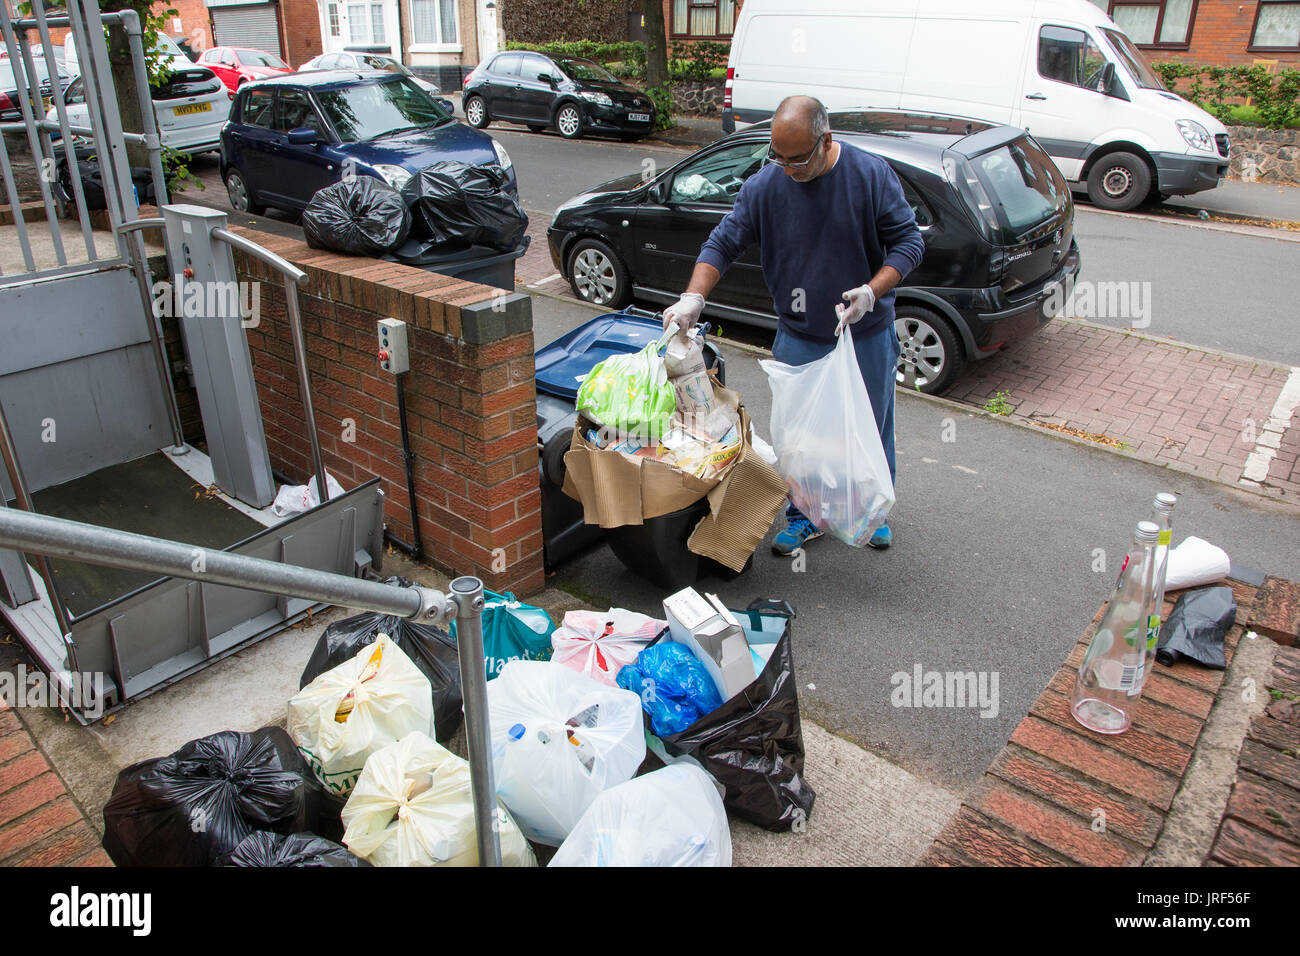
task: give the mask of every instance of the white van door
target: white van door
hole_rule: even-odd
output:
[[[1079,181],[1089,146],[1102,132],[1130,125],[1123,120],[1132,107],[1127,100],[1108,95],[1102,91],[1102,72],[1109,60],[1095,39],[1081,27],[1038,22],[1030,56],[1027,60],[1015,124],[1026,128],[1053,159],[1068,180]]]
[[[1012,124],[1016,111],[1016,96],[1022,74],[1030,23],[1025,17],[994,17],[927,16],[917,14],[900,104],[904,110],[945,113],[976,118],[1002,124]]]

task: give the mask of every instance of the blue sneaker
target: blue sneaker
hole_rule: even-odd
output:
[[[804,516],[789,517],[786,529],[776,535],[773,541],[772,548],[773,553],[783,556],[788,556],[801,547],[807,542],[820,537],[824,534]]]
[[[882,550],[889,548],[892,543],[892,532],[888,524],[883,524],[874,532],[868,542],[869,546],[875,549]]]

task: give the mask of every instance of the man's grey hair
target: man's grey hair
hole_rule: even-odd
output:
[[[807,124],[815,139],[820,140],[831,129],[828,113],[823,104],[816,98],[804,95],[795,95],[784,98],[778,106],[773,116],[773,123],[778,119],[801,120]]]

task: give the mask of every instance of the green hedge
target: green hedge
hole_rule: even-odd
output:
[[[1283,129],[1300,122],[1300,69],[1287,69],[1271,75],[1263,66],[1235,66],[1225,67],[1173,62],[1151,64],[1167,87],[1178,92],[1226,124],[1241,119],[1241,101],[1250,97],[1262,125],[1272,129]],[[1180,85],[1179,80],[1191,81]]]

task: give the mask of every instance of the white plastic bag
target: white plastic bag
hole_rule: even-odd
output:
[[[1170,591],[1213,583],[1221,580],[1228,575],[1231,565],[1228,553],[1199,537],[1189,536],[1176,547],[1169,550],[1166,567],[1166,590]]]
[[[732,861],[731,839],[723,802],[711,777],[699,765],[675,763],[603,792],[592,804],[549,863],[553,867],[653,867],[676,866],[729,867]]]
[[[611,686],[616,686],[617,672],[625,665],[634,663],[638,654],[667,626],[667,622],[621,608],[613,608],[606,612],[577,610],[566,612],[561,626],[552,633],[553,661]]]
[[[431,682],[388,636],[380,633],[375,642],[362,648],[355,657],[318,676],[288,702],[287,732],[330,794],[349,794],[370,754],[417,731],[429,735],[433,733]]]
[[[777,469],[786,480],[792,501],[818,528],[857,548],[865,545],[876,528],[883,524],[895,499],[887,460],[874,419],[872,406],[856,358],[849,329],[845,330],[831,354],[803,366],[792,366],[771,360],[760,361],[773,392],[771,420],[772,443],[778,458]]]
[[[495,782],[498,794],[528,839],[554,846],[561,843],[595,798],[604,790],[631,779],[645,757],[645,738],[640,697],[630,691],[607,686],[552,661],[511,661],[487,687]]]
[[[275,515],[283,517],[304,512],[316,507],[320,502],[314,474],[305,485],[282,485],[278,491],[272,504],[272,510]],[[326,485],[328,496],[332,499],[342,495],[345,489],[326,471]]]
[[[479,862],[469,763],[445,749],[426,735],[416,732],[375,752],[369,759],[341,815],[345,828],[343,842],[355,854],[376,866],[476,866]],[[536,866],[536,859],[515,823],[502,807],[497,809],[497,825],[504,866]]]

